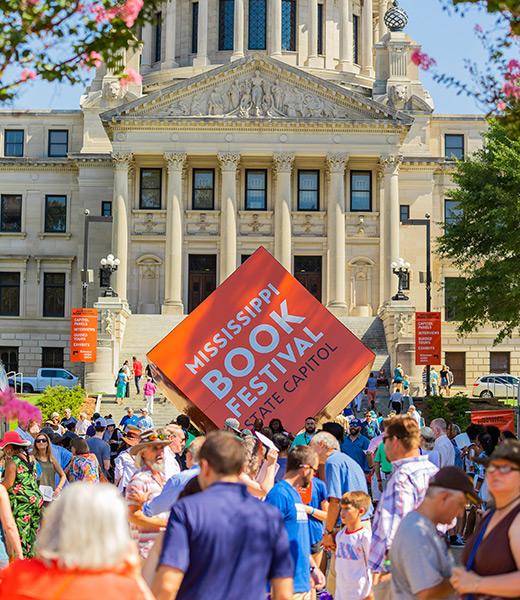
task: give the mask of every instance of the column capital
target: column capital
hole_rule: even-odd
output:
[[[219,161],[221,170],[223,173],[227,172],[232,173],[236,173],[240,160],[240,154],[238,153],[223,152],[216,155]]]
[[[111,159],[114,165],[116,170],[121,170],[128,171],[133,163],[133,154],[128,152],[112,152],[111,155]]]
[[[327,169],[329,174],[333,173],[337,173],[344,174],[349,158],[349,154],[332,154],[326,156]]]
[[[187,153],[183,152],[174,152],[170,153],[164,153],[164,159],[166,163],[169,172],[182,172],[184,168],[187,157]]]
[[[273,165],[276,173],[291,173],[295,157],[295,154],[273,154]]]
[[[378,168],[378,175],[380,176],[384,174],[390,174],[398,172],[401,165],[403,161],[403,156],[399,154],[389,155],[391,154],[385,154],[380,157]]]

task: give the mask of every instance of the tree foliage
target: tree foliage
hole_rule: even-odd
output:
[[[70,389],[61,386],[57,387],[47,387],[38,402],[38,407],[41,411],[42,417],[42,423],[50,419],[53,412],[57,412],[62,416],[64,408],[70,408],[73,416],[78,416],[79,409],[85,400],[86,391],[78,385]]]
[[[490,130],[484,134],[484,147],[466,160],[458,162],[453,178],[456,187],[445,195],[456,202],[459,212],[445,228],[445,232],[438,240],[438,251],[442,257],[449,259],[461,272],[461,277],[454,282],[454,307],[459,321],[458,330],[459,335],[468,335],[491,321],[498,330],[495,344],[510,336],[520,324],[520,140],[509,137],[505,128],[495,120],[490,120]]]
[[[0,0],[0,103],[15,98],[21,85],[26,81],[38,78],[51,82],[67,81],[72,84],[86,80],[88,69],[100,66],[102,61],[124,80],[135,78],[135,73],[124,72],[124,66],[119,59],[123,50],[138,42],[136,35],[138,27],[153,20],[163,0],[82,0]]]

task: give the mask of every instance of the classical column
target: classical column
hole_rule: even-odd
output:
[[[308,21],[308,57],[305,63],[306,66],[321,66],[321,62],[318,56],[318,0],[309,0],[308,7],[309,12]]]
[[[132,153],[120,152],[116,152],[111,155],[114,166],[113,220],[111,249],[114,256],[120,260],[119,267],[115,274],[115,284],[112,286],[122,301],[127,300],[128,239],[128,185],[129,169],[132,164],[133,157]]]
[[[292,272],[292,236],[291,213],[291,173],[295,156],[291,154],[275,154],[273,157],[276,180],[275,189],[275,209],[274,213],[275,227],[275,258],[290,272]]]
[[[165,58],[162,64],[163,69],[179,67],[175,59],[176,41],[176,0],[171,0],[166,3],[166,26],[165,35],[166,39],[165,52]]]
[[[271,17],[272,21],[271,34],[272,37],[271,42],[271,56],[278,57],[282,56],[282,38],[281,34],[282,24],[282,0],[272,0],[272,6]]]
[[[384,16],[386,13],[388,4],[388,0],[379,0],[379,40],[376,40],[379,42],[382,37],[388,32],[388,30],[384,22]]]
[[[234,25],[233,48],[233,53],[231,59],[232,61],[240,59],[244,57],[244,0],[234,0]]]
[[[339,61],[336,68],[343,71],[350,70],[353,62],[353,36],[352,27],[350,21],[350,0],[340,0],[339,47]]]
[[[236,196],[236,180],[237,170],[240,159],[240,154],[236,153],[218,153],[218,159],[220,164],[222,177],[221,200],[221,220],[220,225],[221,243],[220,254],[221,258],[220,263],[220,273],[219,282],[221,283],[237,269],[237,219]]]
[[[140,72],[143,74],[148,72],[151,70],[152,62],[152,45],[153,31],[151,23],[147,23],[143,25],[142,34],[143,48],[141,57]]]
[[[193,66],[198,67],[208,65],[209,61],[207,49],[208,37],[208,0],[198,0],[198,26],[197,39],[198,43],[197,48],[197,55],[193,61]]]
[[[181,152],[164,153],[164,157],[168,170],[167,195],[165,268],[165,298],[162,308],[162,314],[184,314],[182,298],[183,218],[183,201],[182,196],[183,170],[187,155]]]
[[[381,266],[386,274],[385,296],[383,300],[388,301],[391,299],[396,282],[390,266],[391,262],[397,260],[400,255],[399,241],[400,229],[399,181],[399,168],[402,162],[402,155],[383,155],[380,160],[382,170],[383,168],[386,212],[385,253],[385,264]]]
[[[336,155],[328,155],[326,158],[329,181],[327,217],[328,217],[329,275],[329,298],[327,306],[332,313],[339,316],[344,316],[348,314],[348,310],[346,302],[346,287],[345,283],[346,275],[345,248],[345,187],[344,183],[345,171],[349,156],[341,153]]]
[[[364,0],[362,18],[363,22],[362,26],[363,36],[363,42],[362,40],[363,47],[362,68],[361,73],[370,77],[374,77],[375,73],[373,65],[373,4],[372,0]]]

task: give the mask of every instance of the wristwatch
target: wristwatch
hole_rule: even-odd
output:
[[[333,534],[333,530],[329,530],[325,529],[325,534],[327,535],[331,535]]]

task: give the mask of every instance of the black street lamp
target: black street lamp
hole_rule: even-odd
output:
[[[400,257],[397,262],[392,262],[391,265],[393,272],[398,278],[398,290],[397,294],[392,297],[392,300],[397,301],[404,301],[409,300],[409,297],[404,294],[403,289],[403,280],[406,275],[408,275],[410,267],[410,263],[406,262]]]
[[[109,254],[106,258],[101,259],[100,263],[102,271],[107,274],[108,280],[108,287],[102,295],[102,297],[117,297],[118,295],[111,286],[111,277],[114,272],[117,271],[120,261],[118,258],[114,258],[113,254]]]

